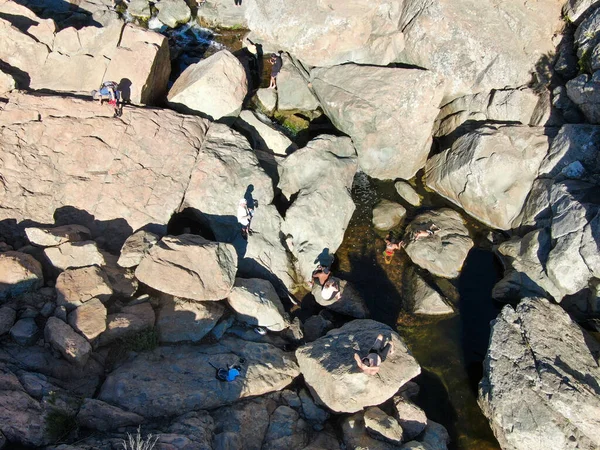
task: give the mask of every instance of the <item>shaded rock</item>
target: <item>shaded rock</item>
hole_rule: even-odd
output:
[[[195,112],[207,116],[213,120],[218,120],[224,117],[236,117],[242,109],[242,103],[247,93],[247,83],[246,74],[242,65],[236,57],[226,50],[222,50],[196,64],[190,65],[177,79],[169,91],[168,100],[172,107],[183,112]],[[215,79],[221,80],[218,84],[213,83]]]
[[[437,291],[430,286],[418,273],[412,266],[405,273],[403,287],[404,289],[403,304],[409,312],[414,314],[437,315],[452,314],[454,310]]]
[[[95,266],[72,269],[68,269],[58,275],[56,282],[57,302],[58,306],[65,306],[69,309],[75,308],[94,298],[99,300],[104,303],[108,301],[113,293],[113,291],[106,274],[100,267]]]
[[[0,449],[4,449],[7,443],[6,437],[0,431]]]
[[[225,445],[218,445],[228,442],[234,441],[244,448],[250,450],[261,450],[265,434],[269,425],[270,410],[275,407],[265,398],[252,399],[252,400],[237,402],[233,405],[223,407],[211,412],[215,422],[215,428],[222,431],[226,436],[215,435],[215,449],[223,449],[230,448]]]
[[[117,264],[122,267],[133,267],[137,266],[152,246],[156,244],[159,241],[160,237],[154,233],[143,230],[139,230],[127,238],[121,249],[119,258]]]
[[[225,318],[221,317],[221,320],[213,328],[210,333],[213,338],[217,340],[220,340],[232,325],[235,321],[235,315],[229,315]]]
[[[341,420],[341,425],[343,436],[343,440],[347,448],[358,449],[381,450],[393,450],[398,449],[398,446],[390,443],[377,440],[368,435],[365,425],[364,414],[362,411],[347,417]]]
[[[448,433],[444,426],[431,420],[428,420],[424,433],[419,440],[423,443],[426,448],[430,448],[436,450],[446,450],[447,446],[450,442],[450,438]]]
[[[45,340],[52,345],[53,348],[60,352],[67,361],[82,366],[86,363],[92,350],[90,344],[82,337],[74,331],[71,327],[61,320],[54,317],[50,317],[47,322],[44,331]]]
[[[141,303],[123,308],[121,312],[107,315],[107,324],[106,331],[100,335],[98,345],[101,346],[106,345],[118,339],[122,339],[136,334],[140,332],[154,327],[155,321],[155,314],[151,305],[147,302]]]
[[[549,140],[544,129],[519,126],[499,126],[487,125],[457,139],[453,144],[452,148],[434,156],[427,161],[425,178],[427,186],[462,208],[469,214],[481,221],[495,228],[510,229],[513,221],[521,211],[534,180],[541,162],[548,150]]]
[[[5,307],[0,307],[0,336],[1,336],[9,332],[15,322],[16,318],[16,313],[15,309],[9,307],[3,306]]]
[[[328,300],[324,299],[321,292],[322,288],[316,284],[313,286],[312,293],[317,303],[337,313],[360,319],[366,319],[370,314],[365,302],[356,288],[351,283],[346,280],[340,280],[338,279],[341,295],[342,296],[338,299],[334,297]]]
[[[41,264],[31,255],[14,251],[0,252],[0,300],[2,300],[36,290],[42,286],[44,281]]]
[[[600,441],[598,422],[600,403],[596,393],[600,374],[596,359],[600,348],[561,308],[543,299],[529,298],[524,300],[514,309],[507,305],[493,324],[489,348],[484,365],[484,375],[479,387],[479,403],[502,447],[520,449],[562,449],[574,446],[591,449],[597,447]]]
[[[448,208],[443,208],[435,211],[429,211],[418,216],[410,223],[406,230],[406,236],[410,236],[415,231],[428,229],[433,223],[441,229],[433,235],[417,240],[410,239],[405,247],[406,253],[415,264],[435,275],[446,278],[457,278],[468,253],[473,244],[463,220],[459,213]]]
[[[284,156],[293,151],[297,148],[287,136],[273,127],[268,118],[250,110],[243,110],[236,121],[236,125],[250,135],[252,139],[253,148]]]
[[[192,448],[206,449],[211,448],[211,442],[213,438],[214,426],[214,421],[207,411],[195,411],[180,416],[175,419],[167,431],[171,434],[167,436],[163,435],[160,439],[162,443],[173,446],[182,445],[182,442],[189,442],[189,447]]]
[[[600,71],[596,71],[591,77],[586,74],[582,74],[575,78],[567,82],[566,86],[569,99],[573,101],[580,109],[588,121],[594,124],[600,124]]]
[[[574,22],[578,21],[591,7],[597,3],[596,0],[568,0],[564,5],[562,10],[564,17],[568,18],[569,21]]]
[[[236,278],[234,286],[227,300],[229,304],[237,313],[238,320],[248,324],[262,326],[273,331],[281,331],[289,325],[287,320],[284,317],[285,311],[277,293],[270,282],[266,280],[256,279],[246,279]]]
[[[364,413],[364,418],[365,428],[370,435],[377,439],[397,445],[401,443],[404,437],[403,434],[403,430],[396,419],[388,415],[379,408],[377,407],[368,407]]]
[[[396,60],[403,48],[403,33],[398,27],[401,11],[398,5],[377,1],[359,5],[341,3],[315,8],[313,3],[305,0],[293,3],[281,1],[275,4],[262,0],[249,2],[246,8],[246,16],[249,28],[255,33],[258,40],[267,42],[273,47],[289,52],[310,66],[328,66],[352,61],[365,64],[385,65]]]
[[[224,312],[224,308],[222,304],[213,302],[209,303],[201,303],[173,297],[169,296],[162,296],[161,301],[161,306],[157,313],[156,322],[156,328],[161,342],[176,342],[187,341],[198,342],[212,330]]]
[[[41,228],[33,227],[25,228],[25,232],[30,242],[35,245],[46,247],[56,246],[68,242],[76,242],[89,240],[91,237],[91,233],[86,227],[79,225],[66,225],[50,228]]]
[[[199,5],[197,16],[203,23],[206,22],[213,25],[226,27],[230,27],[238,29],[242,28],[247,29],[248,27],[247,22],[245,17],[245,13],[247,2],[243,2],[241,5],[237,5],[233,2],[226,0],[210,0],[203,4]]]
[[[77,331],[90,341],[94,339],[106,330],[107,313],[106,309],[102,302],[96,298],[94,298],[78,307],[68,315],[68,323]]]
[[[310,423],[314,425],[323,425],[330,415],[327,411],[317,406],[307,390],[305,389],[301,389],[299,395],[301,402],[303,417]]]
[[[403,431],[403,438],[405,441],[409,441],[416,437],[426,428],[428,421],[424,411],[413,403],[406,399],[402,395],[400,396],[394,397],[394,404],[398,421]]]
[[[337,450],[342,448],[338,440],[336,431],[330,425],[326,425],[323,431],[318,432],[313,434],[310,444],[302,450]]]
[[[53,316],[65,322],[67,322],[67,311],[65,306],[58,306],[54,309]]]
[[[292,354],[286,353],[267,344],[258,344],[225,337],[217,345],[167,347],[140,354],[133,360],[122,365],[110,374],[101,389],[99,399],[147,417],[155,417],[178,414],[191,410],[216,408],[248,396],[254,396],[281,389],[290,383],[299,373]],[[220,382],[215,376],[215,369],[209,365],[209,361],[217,367],[224,367],[228,364],[236,364],[241,356],[246,360],[241,376],[231,383]],[[135,377],[141,373],[145,373],[143,379]]]
[[[94,241],[83,241],[73,243],[67,242],[58,246],[45,248],[44,253],[55,269],[62,271],[69,269],[96,265],[101,266],[105,264],[103,256],[99,251]]]
[[[198,235],[184,234],[179,236],[166,236],[152,248],[136,268],[135,275],[142,282],[162,292],[175,296],[196,300],[219,300],[225,298],[230,292],[234,282],[237,265],[237,256],[233,247],[229,244],[211,242]]]
[[[296,352],[300,368],[305,380],[317,402],[337,412],[356,412],[367,406],[381,404],[395,394],[402,385],[420,373],[420,368],[399,336],[386,325],[370,320],[354,320],[337,329],[331,331],[325,336],[313,342],[300,347]],[[361,355],[369,350],[379,333],[393,342],[395,352],[382,363],[378,376],[367,375],[358,368],[354,359],[355,351]]]
[[[406,209],[400,204],[383,199],[376,204],[373,210],[373,216],[372,223],[375,228],[381,230],[389,230],[399,225],[403,220],[406,215]]]
[[[138,288],[139,284],[138,280],[135,277],[133,268],[124,268],[118,265],[118,256],[106,252],[102,252],[106,264],[102,267],[113,290],[113,295],[119,297],[128,298],[134,295]]]
[[[399,195],[406,201],[413,206],[420,206],[421,202],[421,198],[420,196],[409,183],[402,181],[397,181],[394,186]]]
[[[109,431],[117,428],[141,424],[144,420],[143,416],[128,412],[99,400],[87,398],[85,398],[76,418],[79,425],[90,429],[101,431]]]
[[[265,444],[262,449],[269,450],[273,450],[283,448],[303,448],[309,443],[309,428],[305,421],[300,418],[298,413],[287,405],[280,406],[271,414],[270,421],[265,437]]]
[[[326,319],[320,313],[307,319],[304,323],[304,335],[306,342],[311,342],[316,340],[323,335],[333,327],[332,322]]]
[[[256,95],[258,100],[260,104],[268,114],[271,114],[275,109],[277,105],[277,91],[274,89],[262,88],[257,91]]]
[[[159,11],[157,17],[161,22],[171,28],[175,28],[180,24],[187,23],[191,17],[191,13],[190,9],[184,0],[160,0],[154,4],[156,8]]]
[[[356,148],[360,168],[370,176],[382,179],[411,178],[424,166],[430,149],[432,129],[442,97],[443,81],[441,77],[432,72],[421,70],[350,65],[328,67],[311,70],[311,80],[314,91],[325,113],[337,128],[350,136]]]
[[[35,322],[34,318],[22,318],[15,323],[10,329],[10,335],[13,340],[18,344],[22,346],[28,346],[32,345],[36,343],[39,337],[39,329]]]
[[[278,102],[277,104],[278,110],[288,110],[311,111],[317,110],[319,106],[319,102],[308,86],[309,73],[305,69],[298,61],[294,61],[289,55],[284,54],[282,67],[277,78],[277,94]]]

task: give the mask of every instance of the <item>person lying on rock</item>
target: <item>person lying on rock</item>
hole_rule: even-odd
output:
[[[386,264],[390,264],[392,260],[395,251],[405,247],[410,241],[414,242],[432,236],[441,230],[436,224],[432,224],[426,229],[416,230],[409,233],[401,242],[395,239],[391,230],[385,238],[386,246],[384,253],[384,259]]]
[[[421,239],[433,236],[435,234],[441,230],[438,226],[432,223],[433,224],[430,224],[428,228],[414,231],[410,234],[409,239],[413,241],[417,241]]]
[[[277,53],[279,54],[273,53],[269,61],[272,65],[270,83],[269,88],[271,89],[277,87],[276,80],[279,73],[282,67],[282,61],[281,52]]]
[[[328,301],[333,299],[338,300],[341,298],[340,280],[334,277],[330,276],[324,284],[321,290],[321,296],[324,300]]]
[[[379,372],[381,363],[386,360],[387,356],[392,355],[394,350],[392,341],[390,340],[385,344],[383,334],[379,334],[376,339],[372,347],[364,358],[362,358],[355,352],[354,357],[360,370],[369,375],[374,375]]]

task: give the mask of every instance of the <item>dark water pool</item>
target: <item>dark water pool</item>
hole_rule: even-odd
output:
[[[410,315],[402,311],[402,274],[411,262],[403,252],[397,252],[391,264],[386,265],[383,258],[384,234],[375,231],[371,224],[372,206],[382,198],[403,203],[391,183],[372,180],[360,173],[355,180],[352,193],[356,208],[342,245],[337,251],[335,268],[342,278],[351,279],[368,304],[373,319],[383,322],[395,328],[404,339],[422,368],[422,374],[415,380],[422,387],[417,401],[432,420],[442,423],[448,430],[452,440],[449,448],[464,450],[496,449],[500,448],[477,404],[477,386],[482,374],[482,363],[487,347],[489,335],[489,322],[495,318],[500,308],[491,298],[491,289],[499,278],[499,268],[492,253],[487,250],[475,249],[470,252],[461,276],[457,281],[438,280],[438,286],[454,304],[457,314],[443,319]],[[447,206],[442,199],[422,191],[425,196],[421,209],[408,208],[408,220],[427,208]],[[477,241],[486,231],[472,223],[473,238]]]

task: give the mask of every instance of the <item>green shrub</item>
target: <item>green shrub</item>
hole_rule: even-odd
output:
[[[578,61],[578,66],[580,74],[586,73],[591,75],[592,71],[591,62],[591,52],[588,50],[583,53],[581,57]]]
[[[68,435],[68,434],[77,427],[74,417],[69,415],[62,411],[58,410],[52,410],[47,414],[45,419],[46,431],[53,441],[59,441]]]
[[[149,351],[153,350],[158,346],[159,342],[158,335],[154,328],[148,328],[137,333],[133,335],[127,337],[122,340],[122,345],[126,351],[133,351],[138,352]]]

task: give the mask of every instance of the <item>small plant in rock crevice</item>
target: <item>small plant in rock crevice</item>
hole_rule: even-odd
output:
[[[148,328],[123,339],[122,342],[123,348],[127,351],[133,351],[138,352],[149,351],[153,350],[158,347],[159,343],[159,338],[157,333],[154,328]]]
[[[141,434],[141,429],[139,426],[135,435],[127,433],[127,440],[122,440],[121,445],[124,450],[152,450],[155,446],[159,436],[155,436],[149,433],[144,439]]]

